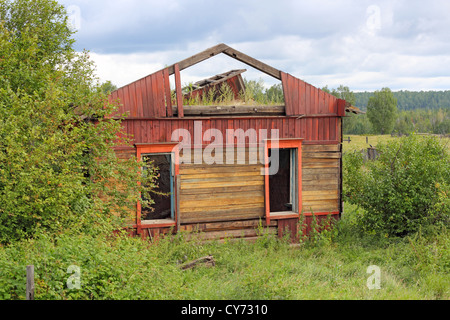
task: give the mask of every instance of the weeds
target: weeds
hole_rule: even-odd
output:
[[[256,81],[252,80],[248,81],[244,78],[245,90],[240,91],[236,96],[230,85],[225,82],[219,85],[212,86],[202,91],[196,91],[191,82],[184,87],[183,94],[184,92],[183,104],[188,106],[195,105],[202,105],[204,106],[215,105],[275,105],[284,104],[284,98],[281,84],[274,85],[266,89],[262,80]],[[175,91],[172,91],[172,101],[175,102],[176,95]]]
[[[336,222],[329,217],[316,218],[316,234],[313,230],[309,239],[304,236],[304,217],[299,220],[299,246],[292,246],[287,237],[280,239],[260,223],[257,230],[260,237],[253,243],[242,240],[221,242],[201,242],[201,233],[191,234],[181,232],[173,236],[161,237],[157,243],[121,235],[114,237],[66,234],[55,236],[42,236],[34,240],[22,241],[0,248],[0,299],[24,299],[26,265],[35,264],[36,299],[75,299],[88,300],[111,299],[331,299],[449,299],[450,238],[448,229],[423,230],[405,238],[378,238],[358,232],[357,216],[362,213],[355,207],[346,204],[342,219]],[[206,255],[213,255],[216,263],[214,267],[200,267],[183,271],[178,266],[182,263]],[[381,290],[369,290],[366,285],[368,275],[366,271],[369,265],[378,265],[381,271]],[[69,265],[78,265],[81,270],[81,289],[69,290],[66,284],[69,275],[67,269]]]

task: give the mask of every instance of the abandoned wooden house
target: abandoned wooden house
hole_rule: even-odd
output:
[[[220,44],[122,87],[111,93],[111,100],[120,102],[118,114],[128,113],[123,122],[124,132],[134,137],[133,146],[116,147],[116,153],[121,157],[136,157],[154,162],[160,169],[159,191],[169,193],[168,197],[156,197],[152,210],[144,210],[138,202],[136,208],[136,219],[132,226],[135,233],[144,237],[157,235],[161,233],[199,230],[206,239],[221,239],[225,237],[243,237],[251,239],[257,236],[257,228],[261,222],[267,231],[280,235],[290,231],[294,237],[298,232],[298,223],[300,218],[310,225],[313,213],[318,218],[330,215],[337,220],[342,212],[342,164],[341,160],[342,120],[346,111],[357,113],[358,109],[339,99],[289,74],[272,67],[224,44]],[[266,105],[195,106],[183,105],[180,71],[222,53],[281,81],[285,104],[276,106]],[[246,70],[234,70],[195,84],[195,91],[222,81],[232,80],[239,86],[243,86],[239,74]],[[171,90],[169,76],[174,75],[175,96]]]

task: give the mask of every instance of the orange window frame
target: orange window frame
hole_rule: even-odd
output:
[[[268,139],[264,140],[264,157],[265,159],[264,164],[265,182],[264,186],[265,190],[265,208],[266,224],[269,225],[271,219],[280,219],[299,218],[300,216],[302,205],[302,142],[303,138],[286,138],[284,139],[280,139],[274,140]],[[296,207],[298,212],[296,213],[287,213],[283,215],[271,216],[270,213],[269,180],[269,158],[268,153],[269,149],[297,149],[297,158],[296,156],[297,163],[297,184],[296,188],[297,194],[297,203]]]
[[[135,144],[136,150],[136,156],[138,161],[142,160],[142,154],[174,153],[174,175],[175,177],[174,182],[175,186],[179,177],[179,151],[178,142],[174,143],[169,143],[147,144]],[[141,219],[141,202],[138,200],[136,207],[136,223],[135,228],[137,229],[137,233],[140,234],[143,228],[154,228],[171,227],[177,225],[178,217],[177,204],[174,208],[174,222],[166,223],[168,222],[155,223],[143,225]],[[173,189],[173,190],[176,204],[178,195],[176,188]]]

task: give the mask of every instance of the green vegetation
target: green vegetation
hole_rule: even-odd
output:
[[[108,103],[106,92],[111,89],[110,84],[100,85],[93,74],[94,68],[87,52],[77,53],[73,50],[73,32],[68,28],[66,10],[55,1],[49,0],[28,1],[24,0],[11,1],[1,0],[0,5],[0,74],[0,243],[6,243],[34,236],[45,231],[56,233],[73,228],[85,229],[98,226],[110,228],[117,216],[128,214],[127,208],[134,208],[140,189],[135,182],[138,177],[139,165],[135,160],[123,161],[116,158],[112,146],[127,143],[127,139],[118,139],[117,134],[121,128],[120,122],[104,117],[116,110],[116,106]],[[124,188],[119,188],[111,181],[120,181]]]
[[[358,152],[346,153],[343,163],[344,194],[348,202],[355,204],[366,210],[361,220],[364,229],[369,233],[373,232],[390,236],[400,236],[411,233],[430,226],[443,225],[448,226],[450,222],[450,154],[447,148],[440,139],[432,136],[423,136],[412,135],[393,140],[388,143],[377,144],[378,157],[376,161],[364,161],[362,154]]]
[[[426,224],[402,237],[381,233],[368,232],[364,224],[367,211],[346,201],[343,216],[332,229],[321,233],[313,232],[310,238],[303,239],[293,247],[287,239],[279,239],[272,235],[264,234],[254,243],[238,240],[226,239],[222,242],[203,242],[195,238],[185,242],[185,233],[159,239],[156,243],[120,234],[108,237],[105,233],[70,232],[55,234],[44,233],[32,239],[18,241],[0,248],[0,299],[25,299],[25,265],[33,264],[35,268],[36,299],[178,299],[182,300],[209,299],[368,299],[439,299],[448,300],[450,296],[450,236],[448,224]],[[214,267],[201,266],[183,271],[179,267],[181,263],[212,254],[216,263]],[[367,270],[373,264],[380,268],[380,289],[369,289],[367,285],[370,274]],[[67,283],[74,274],[67,269],[72,265],[78,266],[80,270],[80,288],[69,289]],[[389,141],[398,147],[402,139],[389,136],[369,136],[369,142],[375,144]],[[351,144],[364,145],[365,138],[352,136],[352,143],[343,143],[346,155],[355,148]],[[346,178],[346,188],[349,182]]]
[[[205,89],[202,95],[190,95],[194,90],[192,83],[184,87],[185,96],[183,102],[184,105],[202,105],[206,106],[211,105],[279,105],[284,104],[284,97],[281,83],[273,85],[269,88],[266,88],[262,79],[258,81],[252,80],[248,80],[244,78],[245,91],[239,92],[237,100],[231,87],[226,82],[211,88]],[[172,91],[172,100],[175,100],[175,91]]]
[[[450,106],[450,90],[442,91],[419,91],[421,92],[413,91],[402,90],[393,92],[394,97],[397,99],[398,105],[398,109],[401,110],[427,109],[432,110],[444,108],[444,109],[448,109]],[[365,111],[369,98],[375,94],[372,92],[354,92],[355,100],[355,106]]]
[[[33,240],[21,241],[0,249],[0,299],[25,299],[25,266],[32,263],[35,267],[36,299],[179,299],[183,300],[198,299],[274,299],[450,299],[450,280],[448,276],[450,269],[450,235],[446,229],[432,235],[417,233],[404,238],[389,238],[366,235],[362,232],[355,221],[361,210],[346,204],[345,214],[334,230],[295,246],[265,234],[255,242],[233,241],[203,243],[193,240],[186,242],[182,234],[162,239],[155,245],[135,237],[119,236],[107,239],[101,236],[63,234],[51,237],[43,236]],[[178,264],[210,254],[213,256],[216,263],[214,267],[199,266],[193,269],[181,271]],[[368,290],[367,283],[369,276],[367,269],[371,264],[380,267],[381,289]],[[80,288],[68,289],[67,282],[73,273],[67,271],[71,264],[80,267]]]
[[[92,75],[92,66],[87,53],[77,54],[72,49],[73,39],[63,7],[50,0],[0,0],[0,37],[0,250],[0,299],[25,299],[26,265],[35,265],[35,299],[223,299],[450,299],[450,239],[448,219],[449,211],[449,153],[432,137],[421,141],[416,135],[403,139],[387,137],[392,143],[377,145],[382,153],[378,161],[363,164],[358,156],[347,152],[343,161],[346,167],[345,188],[350,196],[341,219],[332,229],[317,232],[293,246],[287,240],[264,234],[253,243],[226,239],[223,243],[211,242],[205,243],[196,238],[186,242],[183,233],[162,238],[155,242],[130,237],[116,229],[115,214],[126,213],[128,206],[135,204],[138,191],[145,192],[152,188],[152,174],[142,181],[148,188],[139,190],[136,181],[140,163],[119,161],[111,150],[121,122],[103,118],[116,107],[107,104],[106,93],[114,87],[109,82],[101,86]],[[249,83],[248,101],[280,101],[280,86],[263,91],[259,82]],[[180,263],[209,254],[214,255],[215,267],[200,266],[183,272],[179,267]],[[381,289],[367,288],[368,268],[372,264],[380,267]],[[79,267],[80,288],[67,285],[74,279],[71,266]],[[336,89],[334,94],[351,94],[344,87]],[[117,189],[117,180],[125,187]],[[344,143],[345,152],[351,144]]]
[[[383,90],[376,92],[353,92],[347,87],[342,85],[337,88],[330,90],[327,86],[321,89],[339,98],[344,99],[367,113],[356,115],[349,113],[344,119],[343,126],[344,134],[352,134],[357,135],[366,134],[384,134],[382,133],[401,135],[416,133],[450,134],[450,91],[440,92],[412,92],[406,91],[392,92],[388,94],[389,97],[397,107],[397,112],[392,111],[394,109],[391,105],[391,113],[388,115],[381,112],[380,108],[387,105],[378,103],[377,111],[371,112],[370,105],[382,100],[376,97],[382,94]],[[386,128],[379,127],[386,124],[390,125]],[[386,87],[384,91],[390,90]],[[369,120],[372,115],[372,121]]]
[[[376,91],[372,97],[370,97],[367,106],[367,116],[371,124],[373,129],[378,133],[383,134],[392,132],[396,120],[397,112],[397,102],[389,88],[384,88],[379,91]]]

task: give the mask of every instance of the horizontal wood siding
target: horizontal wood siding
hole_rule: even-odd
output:
[[[181,180],[180,189],[180,224],[219,221],[242,220],[263,217],[264,213],[264,177],[261,173],[262,165],[249,162],[249,155],[257,151],[248,149],[241,150],[245,160],[242,164],[220,164],[208,165],[200,158],[192,151],[192,164],[180,164],[180,176]],[[232,158],[236,161],[239,157],[237,150]],[[225,162],[226,154],[221,159]],[[184,156],[182,151],[180,157]],[[193,163],[195,159],[197,164]]]
[[[158,143],[174,141],[181,141],[179,132],[187,132],[191,144],[196,144],[194,138],[201,139],[201,144],[208,144],[212,142],[217,142],[225,144],[228,142],[237,143],[237,139],[227,132],[227,129],[232,130],[236,130],[241,129],[246,136],[245,142],[261,143],[265,139],[274,139],[276,132],[271,130],[278,130],[278,138],[303,138],[303,144],[340,144],[340,130],[341,118],[329,116],[308,118],[263,117],[221,118],[198,118],[194,119],[182,118],[150,119],[127,119],[123,121],[123,130],[131,139],[133,143]],[[210,129],[216,129],[221,135],[215,136],[216,131]]]
[[[242,238],[246,240],[252,240],[260,235],[258,229],[260,227],[264,228],[266,233],[277,234],[277,226],[278,222],[276,220],[272,221],[267,225],[264,219],[250,219],[248,220],[218,222],[196,223],[180,225],[180,231],[185,232],[194,233],[186,235],[186,239],[213,240],[219,240],[219,241],[232,238]]]
[[[319,212],[339,212],[340,194],[340,167],[341,155],[339,145],[304,145],[302,152],[302,207],[304,213]]]

